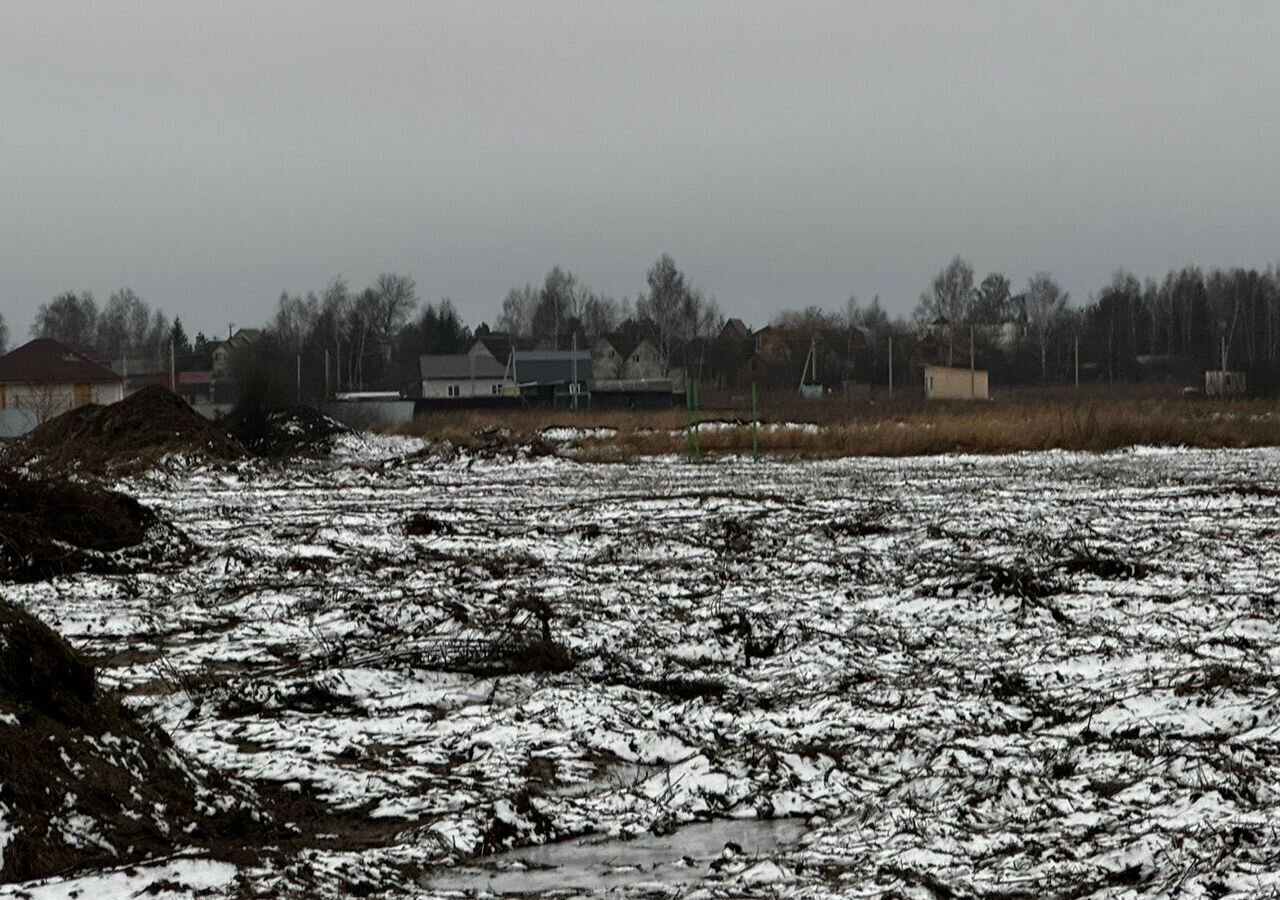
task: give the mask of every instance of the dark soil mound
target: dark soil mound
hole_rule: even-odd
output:
[[[114,571],[135,559],[152,559],[159,555],[169,541],[180,542],[181,538],[161,524],[153,513],[126,495],[64,480],[39,480],[22,478],[11,472],[0,470],[0,580],[17,581],[37,580],[73,571]]]
[[[121,473],[146,469],[168,454],[183,454],[228,461],[243,456],[243,449],[223,428],[199,415],[179,397],[162,387],[153,385],[145,388],[122,401],[108,406],[88,405],[72,410],[41,425],[17,443],[16,454],[17,460],[36,461],[43,467],[58,470],[77,468],[96,473]]]
[[[0,600],[0,831],[7,832],[0,881],[10,882],[43,877],[73,869],[135,862],[191,846],[213,848],[228,846],[239,831],[261,832],[260,818],[246,792],[183,759],[165,735],[142,724],[113,697],[96,687],[93,669],[56,633],[28,614]]]
[[[295,406],[271,412],[241,409],[234,413],[230,421],[231,433],[252,453],[262,457],[279,458],[302,456],[324,456],[331,452],[335,436],[351,431],[346,426],[309,407]]]

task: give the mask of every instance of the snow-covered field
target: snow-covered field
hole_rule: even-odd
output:
[[[190,889],[343,896],[364,886],[434,895],[450,890],[556,890],[690,896],[1106,896],[1157,891],[1212,898],[1280,890],[1280,688],[1275,667],[1280,658],[1280,452],[1174,451],[804,462],[646,460],[626,465],[582,465],[568,460],[406,455],[415,445],[362,440],[325,462],[166,471],[122,485],[202,548],[190,564],[121,576],[80,575],[6,590],[105,667],[104,674],[202,763],[322,805],[281,862],[201,868]],[[549,631],[576,659],[569,672],[481,676],[450,670],[479,641],[543,626],[535,613],[550,608]],[[74,880],[101,897],[109,872]],[[503,850],[559,841],[565,846],[524,855]],[[70,896],[63,882],[33,895]]]

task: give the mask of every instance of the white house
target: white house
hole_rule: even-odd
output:
[[[501,396],[506,382],[506,367],[486,354],[437,354],[420,356],[420,371],[423,399],[459,400]]]
[[[105,405],[123,400],[124,381],[119,375],[84,354],[54,340],[37,338],[0,357],[0,435],[10,437],[26,433],[45,421],[74,408],[89,404]]]

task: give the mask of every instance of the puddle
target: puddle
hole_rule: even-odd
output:
[[[802,820],[725,819],[685,826],[666,836],[645,835],[627,840],[589,836],[568,841],[510,851],[484,858],[484,864],[461,866],[425,877],[423,886],[442,891],[486,891],[497,894],[535,892],[570,889],[605,890],[640,883],[680,884],[696,882],[709,874],[711,862],[720,856],[727,842],[737,843],[746,856],[765,856],[796,845],[808,829]]]
[[[603,770],[584,780],[573,784],[559,786],[551,792],[554,796],[570,798],[582,798],[609,791],[619,791],[637,787],[654,775],[666,770],[667,766],[642,764],[623,761],[609,763]]]

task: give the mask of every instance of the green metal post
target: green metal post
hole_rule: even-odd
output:
[[[758,461],[759,455],[759,432],[758,409],[758,395],[756,382],[752,382],[752,436],[753,460]]]
[[[693,446],[695,458],[699,461],[701,458],[700,435],[698,409],[699,400],[698,393],[698,383],[696,380],[692,382],[692,409],[691,413],[693,424]]]
[[[692,382],[686,377],[686,404],[688,417],[687,422],[686,436],[687,440],[687,458],[691,463],[694,458],[695,425],[694,420],[694,399],[692,386]]]

